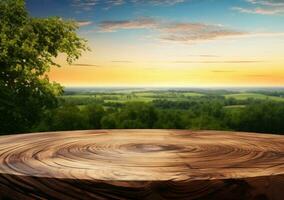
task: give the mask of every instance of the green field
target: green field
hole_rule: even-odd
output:
[[[216,92],[216,94],[211,92],[207,94],[203,92],[186,92],[178,91],[180,92],[170,91],[144,91],[142,92],[116,93],[101,93],[79,94],[65,95],[59,98],[67,102],[74,104],[80,104],[78,105],[86,104],[94,102],[115,103],[138,102],[151,102],[155,100],[179,101],[198,100],[204,98],[209,98],[216,97],[228,99],[233,99],[239,101],[243,101],[251,99],[257,100],[270,101],[278,101],[284,102],[284,98],[279,96],[270,96],[265,94],[244,92],[242,93],[236,93],[222,94]],[[244,107],[245,105],[241,106],[239,104],[227,106],[227,108]]]
[[[227,98],[233,98],[239,100],[253,99],[265,100],[280,101],[284,101],[284,98],[282,97],[273,96],[269,96],[264,94],[252,93],[240,93],[236,94],[233,94],[223,95]]]
[[[100,101],[116,103],[137,102],[150,102],[156,100],[182,101],[186,101],[190,98],[196,98],[206,96],[206,95],[200,93],[190,92],[158,92],[151,91],[147,92],[142,92],[120,93],[99,93],[85,94],[81,94],[65,95],[60,99],[64,99],[68,102],[87,101],[87,102],[92,101]]]

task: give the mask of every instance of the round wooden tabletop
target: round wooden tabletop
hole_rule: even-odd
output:
[[[22,198],[35,197],[61,199],[62,195],[70,195],[67,199],[112,199],[130,199],[134,197],[144,199],[170,199],[174,197],[178,199],[190,199],[214,196],[218,190],[231,184],[238,188],[240,181],[245,181],[241,188],[246,188],[250,191],[247,197],[257,197],[262,194],[259,188],[266,187],[263,191],[263,195],[268,198],[279,188],[277,194],[283,197],[283,189],[280,190],[279,185],[284,183],[284,136],[263,134],[229,132],[203,131],[155,130],[99,130],[97,131],[84,131],[39,133],[5,136],[0,136],[0,193],[6,197],[11,190],[18,194],[13,196]],[[221,194],[232,195],[232,191],[228,188]],[[263,180],[270,180],[262,186]],[[89,185],[80,189],[79,185]],[[71,195],[72,191],[80,196]],[[275,191],[269,193],[269,187]],[[252,184],[255,192],[252,192]]]

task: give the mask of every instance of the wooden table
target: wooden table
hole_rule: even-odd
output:
[[[95,131],[52,132],[5,136],[0,136],[0,199],[58,199],[62,200],[69,199],[193,199],[251,199],[260,200],[271,199],[284,200],[284,136],[276,135],[245,133],[209,131],[148,130],[99,130]]]

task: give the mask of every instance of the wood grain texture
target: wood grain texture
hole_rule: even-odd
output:
[[[257,199],[273,199],[280,200],[284,199],[284,136],[246,133],[207,131],[196,132],[192,131],[162,130],[99,130],[97,131],[82,131],[26,134],[0,137],[0,199]]]

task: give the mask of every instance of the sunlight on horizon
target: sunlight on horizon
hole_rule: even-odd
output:
[[[284,47],[284,9],[275,10],[273,3],[267,4],[263,1],[234,0],[229,2],[205,0],[201,2],[195,1],[177,1],[167,4],[157,1],[136,2],[132,1],[120,1],[120,3],[99,1],[93,4],[88,4],[84,0],[76,1],[49,2],[41,3],[35,0],[27,0],[28,11],[33,15],[39,17],[56,16],[77,21],[79,28],[78,32],[80,36],[88,40],[88,44],[92,51],[84,53],[82,57],[69,67],[64,61],[64,56],[59,56],[57,60],[63,68],[52,68],[49,74],[51,80],[66,86],[187,86],[199,87],[230,86],[284,86],[284,61],[283,57]],[[261,8],[263,12],[256,12],[256,8]]]

